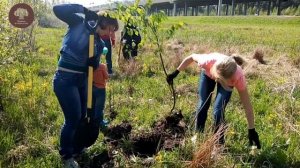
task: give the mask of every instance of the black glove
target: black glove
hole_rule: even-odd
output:
[[[174,72],[166,76],[168,77],[166,79],[169,85],[173,84],[173,79],[177,77],[176,76],[180,73],[178,72],[181,72],[176,69]]]
[[[98,69],[99,64],[99,60],[94,56],[92,57],[90,57],[88,61],[88,66],[92,66],[94,69],[94,71],[97,67]]]
[[[259,150],[261,147],[258,134],[255,130],[255,128],[251,129],[248,129],[248,135],[250,146],[254,145],[253,144],[253,142],[254,142]]]
[[[89,21],[93,20],[94,21],[98,20],[98,16],[95,12],[88,9],[84,7],[85,20]]]

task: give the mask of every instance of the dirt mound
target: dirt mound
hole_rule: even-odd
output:
[[[171,137],[173,138],[169,138],[165,139],[164,143],[163,144],[163,148],[166,150],[171,150],[175,148],[173,147],[179,147],[182,143],[182,138],[177,138]]]
[[[152,125],[153,130],[146,132],[141,133],[143,134],[130,134],[132,128],[130,124],[126,122],[124,122],[119,125],[114,126],[109,128],[105,136],[107,137],[106,141],[111,147],[115,149],[119,148],[123,150],[125,154],[129,155],[133,154],[141,157],[145,157],[152,156],[162,149],[168,150],[172,150],[174,147],[178,147],[181,143],[184,137],[185,131],[186,131],[186,127],[183,121],[183,114],[179,111],[167,116],[163,119],[156,122]]]
[[[137,135],[133,135],[131,139],[133,143],[133,145],[132,143],[133,148],[132,152],[140,156],[151,156],[157,153],[160,149],[170,150],[180,145],[184,137],[185,131],[186,130],[184,122],[182,121],[183,117],[181,111],[177,112],[176,112],[153,124],[153,131],[145,134]]]
[[[166,121],[167,127],[172,127],[177,126],[182,119],[183,119],[183,116],[180,110],[179,112],[177,112],[171,115],[166,117],[165,119]]]
[[[254,52],[253,56],[251,57],[254,59],[258,61],[258,62],[262,64],[266,64],[266,61],[264,59],[264,53],[262,49],[256,49]]]
[[[105,134],[106,137],[116,140],[120,139],[124,137],[128,137],[131,132],[132,128],[131,124],[128,123],[128,122],[124,122],[118,125],[112,126],[107,129],[104,134]]]
[[[110,157],[108,151],[106,150],[101,153],[93,156],[91,160],[90,166],[88,167],[92,168],[105,167],[113,167],[113,163],[110,161],[112,161],[112,157]]]

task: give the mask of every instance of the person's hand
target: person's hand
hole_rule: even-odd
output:
[[[112,47],[115,48],[115,40],[111,40]]]
[[[173,84],[173,79],[176,78],[180,71],[178,71],[177,68],[174,72],[168,75],[167,76],[166,81],[167,79],[167,83],[170,85]]]
[[[94,69],[94,71],[97,67],[98,69],[99,63],[98,59],[94,56],[93,57],[89,57],[88,64],[88,66],[92,66]]]
[[[90,10],[84,7],[84,10],[85,18],[88,22],[89,21],[93,20],[94,21],[98,20],[98,14],[97,16],[96,12]]]
[[[255,144],[259,150],[261,147],[258,134],[255,130],[255,128],[251,129],[248,129],[248,135],[250,146],[254,145],[252,144],[255,143]]]

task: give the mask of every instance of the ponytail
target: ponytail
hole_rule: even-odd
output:
[[[245,60],[241,57],[237,55],[232,55],[229,57],[232,57],[236,63],[240,66],[243,66],[245,62]]]

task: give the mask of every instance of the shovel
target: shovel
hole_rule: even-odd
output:
[[[74,140],[74,146],[77,147],[73,150],[75,151],[80,151],[85,148],[87,148],[94,144],[98,137],[99,133],[100,121],[91,120],[92,108],[92,99],[93,71],[93,67],[89,65],[88,74],[88,84],[87,105],[87,114],[83,120],[80,123],[75,133]],[[91,32],[89,38],[89,58],[94,56],[94,32]],[[102,55],[106,55],[108,50],[105,46],[103,49]]]

